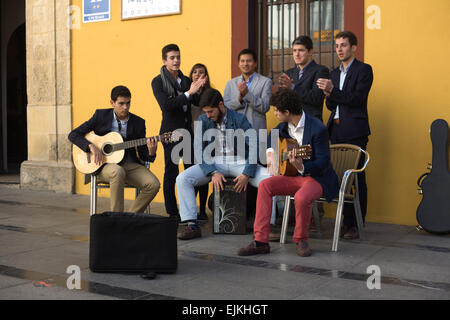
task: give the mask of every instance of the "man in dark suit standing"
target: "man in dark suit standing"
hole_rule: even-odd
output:
[[[373,72],[371,66],[359,61],[355,57],[355,53],[357,49],[357,38],[351,31],[344,31],[335,36],[335,47],[338,57],[341,62],[340,66],[331,72],[331,80],[323,78],[317,81],[318,87],[323,90],[327,100],[326,103],[328,109],[332,112],[327,125],[329,132],[332,144],[343,143],[358,145],[364,150],[367,148],[368,138],[370,131],[368,117],[367,104],[369,92],[373,81]],[[356,220],[354,208],[351,204],[345,204],[344,209],[344,225],[341,233],[347,239],[354,239],[359,237],[356,225]],[[365,220],[367,208],[367,189],[365,173],[358,173],[358,188],[363,219]],[[360,168],[364,162],[364,157],[361,157],[360,164]]]
[[[317,87],[317,80],[320,78],[329,78],[329,71],[327,67],[317,64],[312,57],[314,52],[312,39],[309,36],[303,35],[295,39],[292,44],[293,58],[296,66],[288,70],[279,77],[280,86],[294,90],[299,94],[302,107],[306,114],[317,118],[322,121],[323,105],[325,96],[322,90]],[[323,203],[316,203],[321,217],[324,214]],[[271,234],[275,240],[279,239],[278,234]]]
[[[103,153],[91,142],[84,138],[86,134],[92,131],[97,135],[102,136],[111,132],[117,132],[121,134],[125,141],[146,138],[145,120],[129,112],[131,100],[131,94],[128,88],[122,86],[118,86],[112,89],[111,96],[111,104],[112,108],[96,110],[93,117],[72,131],[68,137],[70,141],[86,152],[92,153],[95,163],[99,165],[103,163]],[[116,212],[124,212],[124,187],[125,183],[138,187],[140,191],[129,212],[143,212],[159,191],[160,185],[159,181],[153,173],[141,164],[137,157],[135,148],[125,149],[125,155],[123,160],[119,164],[109,163],[105,164],[97,173],[100,181],[108,182],[110,184],[111,204],[111,211]],[[146,145],[138,147],[139,158],[143,161],[153,162],[156,158],[157,142],[155,138],[149,138]]]
[[[294,40],[292,44],[293,56],[296,66],[282,74],[279,79],[280,86],[294,90],[299,94],[303,110],[309,115],[322,120],[322,116],[323,104],[325,96],[322,90],[317,87],[317,79],[322,78],[329,79],[329,71],[327,67],[317,64],[313,59],[313,43],[310,37],[306,36],[300,36]]]
[[[203,76],[196,81],[192,83],[188,77],[184,76],[180,69],[181,60],[179,47],[174,44],[168,44],[162,50],[163,65],[159,75],[152,80],[152,87],[154,95],[162,111],[162,120],[160,134],[178,129],[183,129],[187,130],[192,134],[191,102],[193,97],[206,83],[207,77]],[[179,213],[175,193],[175,182],[179,172],[178,163],[174,163],[171,156],[173,150],[177,144],[164,144],[164,151],[165,169],[163,187],[166,211],[171,216],[179,217]],[[192,163],[192,159],[185,159],[185,155],[182,155],[186,169]]]

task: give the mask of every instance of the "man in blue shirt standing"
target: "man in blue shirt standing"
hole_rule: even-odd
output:
[[[330,139],[332,144],[338,144],[343,143],[356,145],[366,150],[370,132],[367,107],[368,97],[373,81],[373,72],[371,66],[359,61],[355,58],[355,53],[357,49],[357,38],[351,31],[344,31],[336,35],[335,39],[335,49],[341,64],[338,68],[334,69],[331,73],[331,80],[327,79],[318,79],[317,84],[320,89],[322,89],[327,99],[326,104],[331,113],[327,126],[329,131]],[[355,212],[352,204],[344,204],[344,223],[341,232],[345,239],[352,239],[359,238],[359,234],[356,226]],[[358,189],[363,220],[365,220],[367,209],[367,189],[365,171],[358,174]],[[361,156],[359,167],[363,165],[365,158]]]
[[[266,118],[266,114],[270,108],[269,102],[272,92],[272,80],[256,72],[257,64],[257,55],[252,49],[243,49],[238,56],[238,64],[242,74],[234,78],[227,82],[224,93],[224,103],[227,108],[234,110],[245,115],[253,128],[259,133],[259,129],[267,129]]]

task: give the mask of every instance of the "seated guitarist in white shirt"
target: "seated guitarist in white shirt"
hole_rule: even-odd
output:
[[[92,131],[98,136],[102,136],[111,132],[116,132],[120,133],[125,141],[146,138],[145,120],[129,112],[131,100],[131,94],[128,88],[122,86],[118,86],[112,89],[110,101],[112,108],[96,110],[93,117],[72,131],[68,137],[70,141],[79,147],[83,151],[92,153],[95,163],[99,165],[103,163],[103,154],[97,147],[85,138],[86,134]],[[147,207],[159,191],[160,187],[160,183],[156,176],[140,162],[134,147],[125,150],[125,155],[123,159],[119,164],[109,163],[102,166],[97,173],[99,180],[110,184],[111,203],[111,211],[116,212],[124,212],[124,185],[127,184],[138,187],[141,191],[128,212],[144,212]],[[154,137],[147,139],[147,145],[138,147],[139,158],[143,161],[153,162],[156,158],[157,142]]]
[[[264,180],[259,184],[258,191],[256,213],[254,228],[254,241],[247,246],[238,250],[238,255],[245,256],[249,255],[269,253],[270,249],[269,243],[270,221],[272,210],[272,197],[278,195],[294,195],[296,215],[296,222],[293,240],[297,245],[297,254],[303,257],[311,256],[311,250],[308,244],[309,235],[308,230],[311,219],[313,202],[323,195],[330,202],[338,193],[338,181],[337,176],[331,164],[327,129],[320,120],[303,112],[298,93],[288,89],[282,88],[271,97],[270,103],[275,109],[275,115],[281,123],[275,128],[279,130],[280,139],[286,138],[295,139],[299,145],[312,145],[312,154],[309,160],[304,160],[295,157],[293,151],[289,152],[289,161],[298,171],[298,176],[288,176],[276,175]],[[273,164],[268,156],[268,164],[269,172],[273,172]],[[268,140],[270,146],[271,136]]]

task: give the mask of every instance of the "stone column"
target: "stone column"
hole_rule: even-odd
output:
[[[28,104],[27,108],[28,124],[28,161],[23,162],[21,166],[21,187],[26,189],[47,190],[70,193],[74,191],[74,169],[71,158],[71,144],[66,138],[72,127],[71,74],[71,39],[67,12],[71,0],[26,0],[26,31],[27,53],[27,84]]]

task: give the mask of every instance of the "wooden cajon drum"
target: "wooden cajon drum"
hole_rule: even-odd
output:
[[[213,228],[213,232],[217,234],[246,234],[247,206],[247,192],[243,191],[240,193],[235,192],[234,188],[235,184],[232,179],[228,178],[228,181],[224,183],[224,190],[218,192],[214,192]]]

